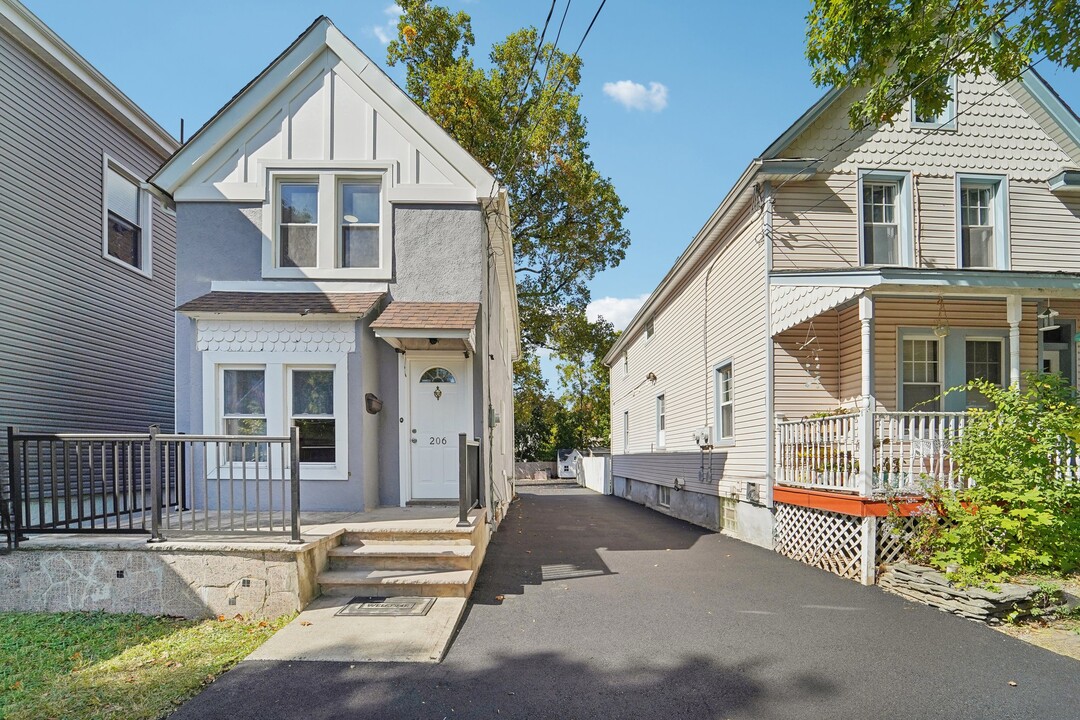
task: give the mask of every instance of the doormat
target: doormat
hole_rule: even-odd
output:
[[[432,597],[396,597],[386,598],[361,596],[352,598],[344,607],[334,615],[339,616],[422,616],[426,615],[436,598]]]

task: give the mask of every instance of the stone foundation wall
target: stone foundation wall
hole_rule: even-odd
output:
[[[148,545],[141,537],[132,543],[110,542],[107,547],[95,547],[88,541],[79,542],[77,547],[34,547],[33,540],[24,548],[0,557],[0,611],[86,611],[129,612],[197,618],[237,614],[257,618],[271,618],[301,610],[319,592],[315,580],[319,568],[325,564],[327,550],[336,540],[325,539],[293,548],[255,549],[252,542],[234,546],[191,547],[196,543]]]
[[[997,591],[971,587],[965,588],[955,587],[943,574],[928,567],[901,562],[887,566],[877,582],[881,587],[911,600],[935,607],[971,619],[994,624],[1006,619],[1015,620],[1031,615],[1032,609],[1039,606],[1034,597],[1043,590],[1035,586],[1001,583]],[[1060,601],[1060,597],[1051,600]]]

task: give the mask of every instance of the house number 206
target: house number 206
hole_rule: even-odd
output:
[[[448,442],[446,437],[429,437],[429,445],[447,445]]]

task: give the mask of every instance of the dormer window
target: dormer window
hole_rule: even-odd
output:
[[[390,174],[383,170],[355,170],[295,171],[269,170],[271,202],[264,204],[265,223],[273,222],[266,234],[270,240],[264,255],[263,277],[331,279],[382,280],[391,278],[392,241],[389,223],[384,222],[390,211],[387,195]]]

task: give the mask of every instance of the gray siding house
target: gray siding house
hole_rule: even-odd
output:
[[[17,0],[0,0],[0,425],[32,431],[145,431],[151,422],[170,429],[173,423],[173,357],[174,221],[145,181],[178,146],[174,139]],[[0,439],[0,462],[7,479],[6,439]]]
[[[511,366],[520,344],[506,196],[494,179],[326,18],[320,18],[222,109],[152,179],[175,200],[177,211],[176,360],[177,430],[190,433],[274,436],[299,426],[302,502],[304,510],[360,510],[458,499],[458,434],[481,440],[482,489],[496,523],[510,498],[513,417]]]

